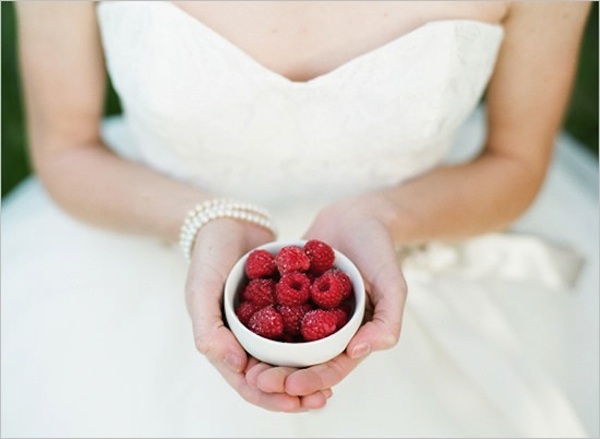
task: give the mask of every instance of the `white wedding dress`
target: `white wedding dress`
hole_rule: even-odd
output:
[[[114,233],[79,223],[55,207],[36,178],[30,178],[6,199],[2,215],[2,409],[2,437],[582,437],[598,435],[598,319],[598,165],[569,136],[561,135],[546,183],[532,207],[505,233],[488,234],[453,245],[437,242],[403,250],[400,256],[410,290],[401,339],[395,349],[374,353],[337,386],[325,409],[301,414],[273,413],[246,403],[195,349],[183,294],[187,266],[178,248],[151,238]],[[503,37],[503,27],[471,20],[445,20],[429,23],[308,82],[293,82],[261,65],[233,44],[169,2],[108,2],[97,6],[109,71],[122,100],[124,116],[106,121],[103,130],[105,140],[116,153],[221,195],[263,204],[273,212],[283,238],[299,238],[320,207],[333,200],[401,182],[444,162],[465,160],[475,155],[484,137],[484,109],[477,105],[492,72]]]

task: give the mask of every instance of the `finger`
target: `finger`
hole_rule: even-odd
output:
[[[257,359],[256,362],[253,366],[247,367],[246,372],[246,380],[250,385],[259,388],[257,383],[259,375],[263,372],[273,367],[268,364],[260,362]]]
[[[333,394],[333,390],[331,389],[325,389],[321,391],[326,398],[329,399]]]
[[[285,378],[298,369],[287,367],[274,367],[264,363],[256,362],[255,365],[247,369],[246,380],[248,384],[266,393],[272,393],[285,394]],[[318,409],[325,406],[327,399],[331,397],[333,393],[331,389],[325,389],[299,398],[301,409],[294,406],[292,411],[296,411]],[[281,404],[280,400],[277,404]]]
[[[323,408],[326,404],[329,396],[327,396],[325,392],[319,391],[310,395],[304,396],[300,398],[302,408],[309,410],[313,410]]]
[[[297,412],[306,411],[307,409],[303,407],[300,398],[296,396],[288,395],[284,393],[266,393],[248,384],[245,377],[242,373],[235,372],[221,364],[216,364],[215,366],[226,380],[241,396],[245,400],[250,403],[271,411],[292,412]]]
[[[262,368],[272,368],[272,366],[260,362],[253,357],[249,357],[246,368],[242,373],[233,370],[225,364],[219,363],[214,364],[217,369],[229,384],[240,394],[242,398],[250,403],[271,411],[286,412],[300,412],[308,410],[302,406],[302,402],[299,397],[290,395],[283,393],[278,394],[276,393],[271,394],[262,391],[249,383],[247,378],[249,373],[256,373],[252,370],[258,371]]]
[[[303,369],[299,369],[288,376],[285,382],[285,390],[287,394],[292,395],[306,396],[316,392],[331,388],[340,382],[361,362],[364,357],[357,359],[353,359],[343,353],[333,359],[325,363]]]
[[[261,372],[257,377],[257,387],[264,392],[275,393],[273,392],[281,393],[285,393],[285,381],[289,375],[298,370],[299,369],[288,367],[271,367],[261,371]]]
[[[241,372],[246,366],[247,356],[244,350],[230,331],[224,325],[221,308],[222,292],[226,274],[229,265],[234,263],[237,257],[236,253],[223,252],[215,257],[208,257],[201,249],[193,260],[194,266],[190,271],[186,288],[186,300],[189,312],[191,316],[195,342],[197,350],[208,358],[213,363],[222,362],[236,372]]]
[[[381,267],[372,275],[368,270],[365,275],[365,280],[368,286],[370,297],[374,306],[372,319],[360,328],[347,347],[346,351],[351,358],[358,358],[373,351],[391,348],[396,344],[399,338],[407,290],[406,283],[399,267],[394,258],[391,262]]]
[[[246,367],[247,363],[247,357],[246,353],[230,331],[225,326],[221,326],[213,331],[204,333],[198,332],[195,336],[196,349],[205,356],[215,365],[222,364],[229,368],[232,372],[242,373]]]
[[[209,308],[209,301],[205,298],[196,298],[191,300],[192,316],[193,314],[192,323],[196,349],[213,363],[223,363],[233,371],[237,372],[241,372],[246,368],[247,360],[247,356],[245,351],[231,332],[224,324],[221,317],[220,312],[210,312]],[[219,308],[218,303],[215,307]]]
[[[248,360],[246,366],[246,370],[245,368],[244,373],[246,373],[252,368],[260,362],[255,358],[254,357],[248,356]]]

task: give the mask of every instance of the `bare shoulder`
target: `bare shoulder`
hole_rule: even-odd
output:
[[[76,2],[33,1],[29,2],[17,2],[18,34],[19,53],[31,141],[34,150],[50,144],[54,147],[68,145],[89,144],[89,138],[96,139],[98,121],[101,116],[104,93],[104,63],[96,13],[96,2],[86,1]]]
[[[591,2],[575,1],[543,1],[541,2],[515,2],[510,4],[508,12],[503,22],[506,33],[504,44],[504,54],[503,59],[508,63],[514,62],[519,63],[526,61],[531,66],[547,67],[555,70],[562,68],[568,75],[577,56],[582,33],[591,6]]]
[[[507,6],[508,15],[527,15],[533,20],[537,18],[540,20],[567,19],[574,14],[586,15],[591,7],[592,1],[553,1],[531,2],[509,2]]]
[[[570,27],[576,29],[582,26],[586,19],[592,3],[588,1],[543,1],[541,2],[513,2],[509,4],[505,20],[506,24],[509,29],[518,28],[524,31],[532,31],[537,29],[544,28],[552,32]]]
[[[41,53],[53,54],[60,49],[62,54],[66,48],[86,51],[97,50],[99,46],[97,41],[99,37],[96,10],[97,2],[89,1],[33,1],[29,2],[16,2],[19,38],[21,48],[35,57]]]
[[[76,30],[79,28],[88,27],[96,20],[96,6],[97,2],[87,1],[78,2],[68,1],[32,1],[30,2],[16,2],[16,10],[20,28],[24,26],[26,31],[41,33],[51,30],[53,31],[65,27]]]
[[[528,161],[540,164],[547,163],[556,132],[559,128],[568,101],[577,62],[582,33],[590,7],[590,2],[539,1],[535,2],[512,2],[503,23],[505,34],[498,60],[487,94],[488,109],[490,126],[488,144],[490,149],[519,157],[526,157]]]
[[[39,1],[37,2],[16,2],[16,7],[19,13],[25,14],[29,17],[33,17],[41,20],[67,16],[67,15],[94,11],[97,3],[93,1],[80,2],[66,1]]]

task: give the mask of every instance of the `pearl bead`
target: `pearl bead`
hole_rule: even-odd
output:
[[[220,198],[218,199],[208,200],[195,206],[187,214],[182,224],[180,231],[180,238],[179,242],[185,257],[188,262],[191,260],[191,254],[196,236],[201,228],[210,221],[220,218],[231,218],[255,224],[260,226],[269,230],[275,235],[277,235],[272,223],[270,214],[264,208],[250,204],[227,199]]]

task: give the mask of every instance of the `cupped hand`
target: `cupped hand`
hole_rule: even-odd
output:
[[[222,300],[225,281],[229,272],[237,260],[245,253],[253,248],[274,239],[273,235],[265,229],[254,225],[231,219],[220,219],[209,222],[201,229],[196,238],[186,284],[186,303],[192,322],[195,343],[199,352],[206,356],[230,385],[248,402],[269,410],[278,411],[293,412],[322,407],[331,393],[330,389],[324,388],[301,395],[293,395],[271,388],[263,389],[257,382],[256,378],[259,372],[266,372],[274,368],[248,356],[233,334],[224,323],[222,309]]]
[[[351,200],[331,206],[320,213],[305,235],[305,239],[318,239],[323,240],[349,257],[357,266],[363,277],[369,300],[365,321],[344,352],[326,363],[302,369],[282,368],[267,368],[259,371],[251,377],[259,389],[269,392],[283,392],[289,395],[311,395],[318,391],[329,390],[341,381],[371,352],[393,347],[399,339],[403,311],[407,293],[406,284],[398,263],[395,246],[383,217],[378,216],[381,200]]]

